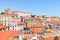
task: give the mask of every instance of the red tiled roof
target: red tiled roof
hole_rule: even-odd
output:
[[[40,17],[38,17],[42,20],[46,20],[46,18]]]
[[[2,16],[18,16],[15,14],[2,14]]]
[[[58,36],[58,40],[60,40],[60,36]]]
[[[54,36],[50,36],[46,38],[48,39],[46,40],[54,40]]]
[[[54,40],[54,36],[47,36],[49,37],[45,36],[44,37],[43,36],[44,40]]]
[[[1,24],[0,25],[0,29],[6,27]]]
[[[33,24],[34,28],[40,28],[44,26],[41,24],[34,24],[34,26]]]
[[[40,21],[40,18],[35,18],[36,21]]]
[[[9,23],[14,24],[20,25],[25,23],[22,22],[18,22],[12,21]]]
[[[28,39],[36,36],[36,34],[23,34],[23,38],[27,38]]]
[[[42,31],[40,28],[32,28],[32,32],[35,33],[43,33],[43,29]]]
[[[22,32],[19,30],[9,30],[11,31],[7,30],[9,31],[0,31],[0,40],[13,40],[11,39],[15,36],[17,36]]]
[[[54,20],[49,20],[49,22],[56,23],[58,21]]]

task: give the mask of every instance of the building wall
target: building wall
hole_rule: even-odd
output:
[[[23,16],[29,16],[33,14],[29,13],[26,13],[22,12],[24,13],[22,13],[18,12],[14,14],[18,14],[18,17]]]
[[[0,23],[6,26],[10,25],[9,24],[10,19],[11,21],[11,17],[7,16],[0,16]]]
[[[25,25],[22,25],[10,24],[9,27],[10,30],[23,30],[24,26]]]

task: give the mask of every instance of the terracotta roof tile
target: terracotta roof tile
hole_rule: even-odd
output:
[[[13,40],[12,39],[15,35],[16,36],[20,35],[21,31],[19,30],[8,30],[6,31],[1,31],[0,34],[0,40]],[[10,39],[10,38],[11,38],[11,39]]]
[[[46,40],[54,40],[54,36],[50,36],[46,38],[48,39]]]
[[[1,24],[0,25],[0,29],[6,27]]]
[[[60,36],[58,36],[58,40],[60,40]]]
[[[40,18],[35,18],[36,21],[40,21]]]
[[[36,36],[36,34],[23,34],[23,38],[27,38],[28,39]]]
[[[16,14],[2,14],[2,16],[16,16]]]
[[[38,28],[43,27],[43,25],[41,24],[35,24],[33,25],[35,29],[35,27]]]
[[[18,22],[12,21],[9,23],[14,24],[21,25],[25,23],[21,22]]]
[[[32,31],[34,33],[44,33],[42,32],[44,31],[39,28],[33,28]]]
[[[54,40],[54,36],[47,36],[49,37],[45,36],[44,37],[43,36],[44,40]]]

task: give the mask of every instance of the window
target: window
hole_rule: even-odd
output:
[[[10,20],[8,19],[10,18],[6,17],[6,21]]]
[[[39,40],[44,40],[44,38],[42,37],[40,37]]]
[[[19,40],[19,36],[14,36],[14,39],[12,40]]]
[[[8,26],[8,24],[10,23],[6,22],[6,26]]]
[[[28,39],[24,39],[22,40],[26,40]]]
[[[5,21],[5,17],[3,17],[3,21]]]
[[[32,39],[35,40],[37,39]]]
[[[5,22],[3,20],[3,25],[5,25]]]

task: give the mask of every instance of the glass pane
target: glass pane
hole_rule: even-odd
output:
[[[14,36],[14,40],[19,40],[19,36]]]

